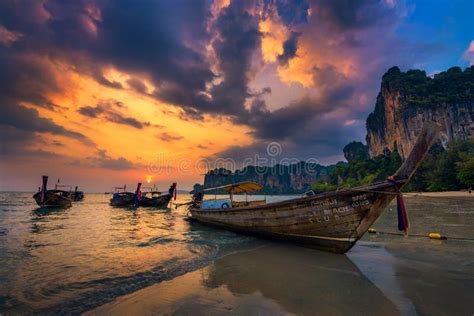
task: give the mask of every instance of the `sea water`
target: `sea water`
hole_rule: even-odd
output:
[[[238,234],[205,226],[189,220],[185,208],[158,210],[151,208],[115,208],[108,204],[110,196],[102,194],[86,194],[85,201],[74,203],[71,208],[54,210],[39,209],[35,204],[31,193],[0,193],[0,313],[69,313],[77,314],[98,308],[156,286],[167,286],[162,292],[179,289],[199,271],[209,271],[210,277],[198,281],[208,296],[210,289],[222,289],[241,299],[243,293],[255,295],[250,306],[259,307],[245,311],[258,313],[263,306],[277,306],[282,313],[310,314],[315,310],[340,313],[355,312],[378,312],[376,305],[369,306],[375,297],[379,297],[380,312],[390,305],[397,314],[474,313],[472,295],[474,291],[474,242],[470,240],[449,239],[450,236],[474,240],[474,203],[472,198],[405,198],[414,235],[425,235],[429,232],[438,232],[448,236],[448,241],[430,240],[425,237],[406,237],[394,235],[367,235],[346,255],[331,254],[290,244],[284,244]],[[396,232],[396,209],[392,203],[374,225],[379,231]],[[176,312],[191,313],[199,300],[187,300],[183,298]],[[203,312],[215,310],[222,300],[203,299],[200,306]],[[178,195],[177,203],[188,201],[189,195]],[[292,198],[266,196],[268,202]],[[153,304],[166,302],[157,297],[152,297]],[[141,299],[144,307],[147,300],[145,295]],[[156,314],[161,310],[149,308]]]

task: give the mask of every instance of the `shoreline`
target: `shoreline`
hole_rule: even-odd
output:
[[[469,193],[468,191],[439,191],[437,192],[407,192],[404,193],[403,192],[404,196],[411,197],[464,197],[473,197],[474,199],[474,192],[470,194]]]
[[[457,242],[452,243],[457,256],[438,258],[436,253],[444,245],[425,240],[408,246],[406,240],[387,240],[382,237],[379,242],[364,240],[346,255],[333,254],[298,246],[269,242],[258,248],[240,251],[220,258],[206,266],[169,280],[158,283],[119,297],[105,304],[86,311],[83,315],[101,315],[105,314],[124,315],[160,314],[229,315],[314,315],[315,310],[322,314],[345,315],[349,314],[384,315],[449,313],[456,314],[470,313],[470,292],[471,268],[466,257],[458,257],[463,250]],[[453,265],[467,268],[464,272],[452,269]],[[462,277],[468,282],[456,282]]]

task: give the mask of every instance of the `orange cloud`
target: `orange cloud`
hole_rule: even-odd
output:
[[[276,14],[273,14],[266,18],[261,20],[259,24],[259,31],[263,34],[261,42],[261,48],[263,60],[266,62],[274,62],[278,59],[276,58],[283,53],[283,44],[289,35],[289,31]]]
[[[15,42],[19,40],[23,35],[22,33],[8,30],[8,29],[1,25],[0,26],[0,44],[6,45],[6,46],[10,45]]]
[[[130,179],[142,180],[144,172],[153,177],[153,181],[187,179],[187,186],[201,181],[203,170],[195,169],[200,158],[211,155],[218,151],[222,151],[236,143],[247,144],[251,142],[251,138],[248,134],[248,128],[234,125],[229,119],[205,115],[203,121],[194,121],[181,118],[181,110],[173,105],[159,102],[155,98],[139,93],[132,89],[116,89],[102,86],[92,78],[69,68],[64,64],[58,63],[53,68],[58,81],[63,84],[60,90],[47,92],[45,96],[53,103],[61,107],[59,111],[38,107],[33,104],[26,105],[37,109],[41,117],[49,119],[56,124],[83,134],[96,144],[96,149],[66,136],[41,133],[42,143],[33,144],[30,150],[39,150],[56,154],[55,161],[63,161],[62,167],[64,174],[72,176],[73,167],[67,165],[77,161],[84,164],[83,168],[95,169],[96,174],[110,174],[98,164],[89,164],[86,159],[96,157],[98,150],[106,151],[108,159],[123,158],[139,169],[115,171],[123,176],[114,175],[113,179]],[[149,126],[139,129],[105,120],[100,117],[94,118],[83,116],[78,111],[80,107],[97,105],[102,100],[115,100],[121,102],[120,113],[126,116],[149,122]],[[110,80],[126,84],[132,75],[112,69],[106,69],[105,76]],[[150,173],[149,166],[158,163],[162,166],[167,166],[167,173],[160,169],[154,173]],[[38,170],[45,170],[44,165],[47,160],[40,159]],[[179,137],[156,137],[157,134],[170,135],[179,135]],[[74,177],[84,178],[86,173],[82,174],[78,170]],[[147,82],[146,78],[137,77],[143,82]],[[219,137],[209,131],[218,131]],[[203,146],[210,143],[213,147]]]

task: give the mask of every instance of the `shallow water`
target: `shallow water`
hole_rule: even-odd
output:
[[[384,312],[388,314],[473,314],[474,306],[471,298],[474,291],[474,242],[463,240],[432,241],[426,238],[389,235],[367,235],[346,255],[336,255],[296,246],[268,241],[207,227],[187,220],[184,209],[168,210],[113,208],[108,205],[109,196],[101,194],[87,194],[85,200],[68,209],[47,211],[37,209],[29,193],[0,193],[0,313],[80,313],[97,308],[95,312],[209,313],[217,314],[231,312],[235,313],[310,314],[315,310],[335,314]],[[412,233],[424,235],[435,230],[450,237],[474,238],[474,198],[443,199],[439,198],[409,197],[406,201],[412,225]],[[392,204],[374,226],[380,231],[396,232],[396,213]],[[189,196],[178,196],[178,202],[186,200]]]

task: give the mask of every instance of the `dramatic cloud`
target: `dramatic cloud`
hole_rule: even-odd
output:
[[[91,168],[102,168],[112,170],[128,170],[143,167],[141,164],[135,164],[128,160],[123,157],[113,158],[109,156],[106,150],[98,149],[94,156],[85,157],[80,160],[73,161],[72,164],[73,165]]]
[[[297,32],[292,32],[290,36],[283,44],[283,53],[279,55],[278,56],[277,58],[281,66],[282,65],[286,65],[288,62],[288,60],[296,56],[297,48],[297,43],[298,37],[302,34]]]
[[[52,62],[47,58],[23,53],[13,54],[6,49],[0,46],[0,104],[9,103],[29,102],[37,106],[53,110],[59,107],[50,101],[47,95],[51,93],[60,93],[62,90],[56,78],[56,72],[52,66]]]
[[[181,140],[185,137],[183,137],[179,135],[173,135],[165,132],[158,135],[157,136],[159,139],[165,142],[172,142]]]
[[[395,55],[392,47],[404,45],[395,35],[394,30],[402,13],[402,8],[388,6],[384,2],[367,0],[354,2],[350,1],[317,1],[306,6],[299,2],[294,4],[284,1],[276,3],[278,16],[270,9],[267,18],[284,23],[291,35],[281,43],[284,50],[277,58],[280,65],[278,69],[280,79],[287,82],[297,82],[305,85],[310,92],[275,110],[270,110],[264,98],[257,98],[252,101],[248,112],[236,119],[237,122],[250,125],[257,140],[277,140],[316,148],[321,144],[327,144],[331,149],[325,148],[328,155],[336,153],[343,142],[349,139],[350,133],[339,133],[338,131],[364,127],[362,123],[373,104],[381,76],[386,69],[393,63],[408,65],[408,57],[413,51]],[[346,122],[361,122],[356,126],[350,125]],[[325,142],[325,137],[329,138],[332,142]],[[306,16],[310,10],[311,17]],[[331,119],[330,123],[325,121]]]
[[[156,89],[154,95],[168,102],[184,101],[175,99],[178,94],[186,95],[189,101],[198,98],[201,92],[205,90],[205,84],[213,78],[206,57],[202,54],[208,37],[205,22],[209,14],[207,1],[177,2],[160,2],[147,1],[138,3],[133,1],[110,2],[80,1],[67,2],[51,0],[30,5],[29,1],[1,2],[0,7],[0,21],[5,21],[6,26],[23,34],[22,45],[11,46],[11,50],[18,52],[34,50],[41,54],[48,54],[72,64],[80,71],[91,75],[100,83],[110,87],[122,88],[121,83],[107,79],[102,70],[110,64],[127,73],[147,73],[154,84]],[[183,102],[183,106],[193,102]]]
[[[20,130],[32,132],[53,133],[51,134],[61,135],[76,139],[86,144],[94,144],[87,137],[80,133],[68,130],[49,119],[40,117],[37,110],[28,108],[15,104],[6,103],[1,105],[0,110],[0,125],[10,126]]]
[[[139,129],[150,126],[150,122],[141,122],[134,118],[125,116],[118,111],[118,109],[123,109],[127,107],[121,102],[112,100],[110,101],[103,101],[94,107],[88,106],[82,107],[78,109],[78,112],[83,115],[92,118],[100,118],[106,121],[118,124],[127,125]]]
[[[93,161],[97,162],[98,166],[106,169],[119,170],[124,170],[133,168],[133,163],[125,158],[121,157],[115,159],[108,156],[106,151],[104,150],[99,150],[98,155],[98,157],[94,158],[93,157]]]
[[[4,27],[5,26],[0,25],[0,44],[6,45],[8,46],[20,39],[22,36],[22,34],[18,32],[12,31],[10,31]]]
[[[165,100],[175,103],[184,107],[186,116],[198,119],[202,118],[201,113],[209,113],[236,116],[245,115],[245,109],[244,104],[250,93],[248,86],[253,59],[256,49],[260,46],[259,18],[257,14],[253,12],[251,2],[234,1],[228,6],[223,8],[211,26],[212,35],[210,48],[215,58],[214,62],[217,72],[212,79],[212,84],[209,80],[205,81],[210,84],[208,88],[195,94],[189,88],[186,93],[174,86],[170,86],[165,95]]]
[[[347,142],[364,138],[364,118],[372,111],[383,73],[395,64],[403,69],[426,65],[435,57],[441,60],[450,49],[459,61],[465,63],[459,56],[473,64],[473,42],[466,48],[467,39],[463,37],[463,47],[455,52],[448,43],[435,36],[411,36],[417,24],[408,18],[420,7],[404,1],[372,0],[333,0],[163,1],[41,0],[0,1],[0,136],[11,152],[21,154],[20,148],[36,143],[43,137],[52,136],[46,147],[54,148],[53,140],[57,135],[91,144],[90,136],[104,150],[87,159],[89,165],[114,170],[130,170],[133,159],[140,160],[114,142],[110,137],[142,137],[141,150],[146,156],[157,143],[164,142],[176,152],[184,152],[192,140],[199,144],[192,147],[210,153],[221,150],[222,155],[246,156],[254,152],[264,152],[267,143],[277,141],[296,158],[314,157],[323,161],[337,160]],[[218,140],[214,146],[206,146],[218,131],[196,133],[193,127],[209,125],[238,130],[233,136]],[[168,131],[178,131],[180,135],[165,132],[158,135],[151,127],[159,125]],[[430,10],[451,10],[443,3],[430,4]],[[72,147],[64,140],[64,152]],[[16,144],[8,139],[17,134]],[[103,121],[115,124],[96,124]],[[104,130],[114,128],[114,133]],[[125,126],[134,128],[120,130]]]

